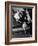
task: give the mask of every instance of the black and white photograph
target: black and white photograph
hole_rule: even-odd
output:
[[[16,7],[18,6],[15,7],[11,6],[11,29],[12,37],[15,38],[21,38],[32,37],[32,7]]]
[[[5,34],[5,43],[8,44],[15,44],[28,43],[32,43],[37,42],[37,4],[35,3],[30,3],[16,2],[6,2],[5,5],[5,11],[6,9],[5,14],[5,31],[6,29]]]

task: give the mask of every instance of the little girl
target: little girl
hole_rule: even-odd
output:
[[[25,33],[26,33],[26,29],[27,25],[26,22],[23,22],[22,27]]]

